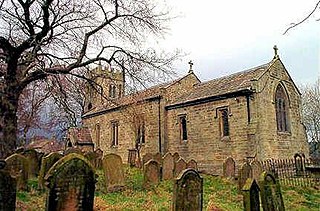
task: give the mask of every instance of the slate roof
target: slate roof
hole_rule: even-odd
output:
[[[217,96],[221,96],[242,91],[246,90],[251,92],[252,86],[252,81],[259,78],[270,66],[272,62],[265,64],[243,71],[226,76],[195,85],[189,92],[179,97],[169,105],[166,107],[177,105],[208,98]]]
[[[34,149],[37,151],[42,152],[46,154],[50,153],[51,152],[56,152],[63,151],[65,146],[57,141],[58,140],[50,139],[41,138],[39,139],[34,140],[25,147],[27,149]]]

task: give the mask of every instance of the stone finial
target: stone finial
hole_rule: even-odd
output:
[[[188,73],[192,73],[193,72],[192,65],[193,67],[193,63],[191,59],[188,63],[190,65],[190,69],[189,69]]]
[[[274,45],[273,50],[274,48],[274,58],[278,57],[278,49],[277,45]]]

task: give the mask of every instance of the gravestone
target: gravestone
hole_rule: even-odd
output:
[[[303,175],[304,171],[304,167],[305,167],[304,163],[304,159],[301,155],[297,153],[297,154],[294,155],[295,167],[296,171],[296,175],[299,176]]]
[[[159,183],[160,179],[160,164],[156,161],[152,159],[153,160],[149,160],[144,166],[144,187],[147,188],[153,185],[157,185]]]
[[[198,172],[193,169],[187,169],[183,171],[182,171],[180,175],[178,177],[174,182],[173,197],[173,211],[188,210],[193,211],[202,210],[203,200],[203,179],[198,173]]]
[[[281,192],[280,184],[272,174],[267,172],[263,172],[260,177],[259,184],[260,189],[261,193],[261,198],[263,210],[282,211],[286,210],[285,209]]]
[[[46,184],[48,188],[48,192],[46,204],[46,210],[49,211],[77,211],[75,210],[92,211],[93,210],[94,194],[96,178],[94,171],[94,169],[89,161],[87,160],[81,155],[74,153],[72,153],[62,158],[53,165],[45,177]]]
[[[228,157],[223,164],[223,176],[226,177],[233,177],[231,178],[235,177],[235,162],[233,158],[229,157]]]
[[[174,173],[174,177],[177,177],[181,172],[187,168],[187,165],[183,158],[180,157],[179,159],[175,164]]]
[[[137,153],[137,149],[128,149],[128,163],[130,167],[132,167],[136,166]]]
[[[143,156],[142,160],[142,164],[144,167],[144,163],[145,164],[154,157],[153,156],[151,153],[147,153]]]
[[[38,189],[42,190],[43,189],[45,188],[44,183],[44,178],[46,174],[49,170],[57,161],[63,157],[61,154],[54,152],[53,152],[42,158],[41,166],[38,178]]]
[[[104,156],[102,163],[105,177],[106,187],[108,192],[118,191],[124,189],[125,185],[125,182],[124,173],[122,160],[120,156],[115,154],[108,154]]]
[[[64,155],[67,155],[72,153],[76,153],[82,155],[83,155],[83,151],[82,153],[81,149],[77,148],[70,147],[72,148],[68,148],[64,151]]]
[[[260,197],[259,195],[260,189],[255,179],[251,178],[247,178],[246,182],[242,189],[243,193],[243,198],[244,210],[247,211],[259,211],[260,209]]]
[[[89,151],[84,154],[84,155],[87,159],[88,160],[89,160],[93,167],[94,165],[95,169],[97,169],[99,164],[98,158],[99,160],[99,154],[98,154],[95,152]]]
[[[94,151],[98,156],[97,161],[97,169],[101,169],[102,168],[102,164],[103,152],[99,147],[98,149]]]
[[[260,162],[256,160],[253,160],[250,164],[252,172],[252,178],[256,180],[257,181],[259,181],[260,176],[263,171],[263,170],[262,166]]]
[[[153,155],[153,160],[157,161],[160,165],[161,167],[162,163],[162,157],[160,153],[159,152]]]
[[[0,176],[0,210],[9,211],[13,211],[15,210],[16,198],[16,182],[15,178],[12,177],[8,171],[2,170],[4,167],[6,165],[4,161],[1,161]]]
[[[163,156],[162,173],[162,179],[164,180],[168,180],[173,179],[174,169],[174,164],[173,157],[170,152],[166,153],[164,157]]]
[[[193,159],[191,159],[187,164],[187,168],[192,168],[193,169],[198,170],[197,167],[197,162]]]
[[[17,190],[28,190],[27,183],[29,175],[29,160],[25,157],[23,155],[17,154],[13,154],[5,159],[6,165],[4,169],[4,170],[9,171],[11,176],[16,178],[17,186]]]
[[[180,159],[180,155],[176,152],[173,154],[173,158],[175,163]]]
[[[250,164],[247,162],[245,162],[242,166],[240,170],[239,171],[239,180],[238,182],[239,186],[239,190],[242,190],[242,188],[248,178],[252,178],[252,170]]]
[[[37,177],[39,173],[40,167],[39,157],[40,157],[39,153],[36,150],[32,149],[28,149],[21,153],[24,156],[29,160],[29,177]]]

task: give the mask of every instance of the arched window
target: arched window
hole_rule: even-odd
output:
[[[276,114],[277,126],[277,130],[280,132],[289,132],[289,107],[288,98],[284,89],[282,85],[279,84],[276,90],[275,97],[275,104]]]

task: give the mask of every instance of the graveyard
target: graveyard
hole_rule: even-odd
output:
[[[121,157],[115,154],[100,155],[94,152],[85,153],[70,151],[66,154],[52,153],[42,156],[39,163],[39,154],[33,150],[28,150],[10,156],[0,163],[0,173],[1,179],[0,185],[1,191],[0,210],[319,210],[320,202],[319,179],[311,177],[305,181],[291,178],[291,182],[285,181],[274,171],[263,171],[261,163],[254,161],[244,163],[238,174],[233,167],[232,158],[227,159],[224,165],[224,175],[212,175],[197,171],[197,162],[193,160],[186,162],[180,157],[174,156],[169,153],[162,157],[156,154],[143,156],[142,165],[134,165],[122,161]],[[303,172],[298,171],[301,176]]]

